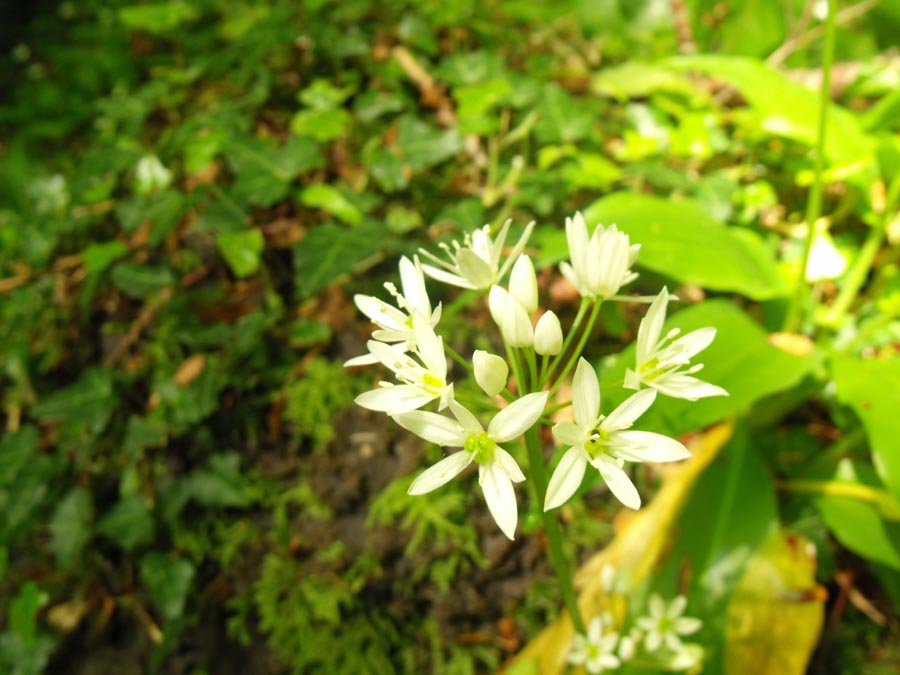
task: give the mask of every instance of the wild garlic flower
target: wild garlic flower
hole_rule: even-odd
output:
[[[381,382],[379,388],[359,395],[355,400],[357,404],[367,409],[394,414],[407,412],[418,408],[435,399],[439,399],[439,409],[446,408],[453,396],[453,387],[447,380],[447,363],[442,340],[426,320],[414,314],[412,320],[416,349],[410,354],[405,353],[405,344],[390,345],[371,339],[367,344],[370,351],[380,363],[392,371],[400,383]]]
[[[473,354],[473,369],[476,382],[483,391],[490,397],[495,397],[506,387],[509,373],[508,363],[501,357],[482,350],[476,350]]]
[[[511,347],[531,347],[534,342],[534,329],[528,311],[514,295],[500,286],[495,285],[490,288],[489,299],[489,307],[491,315],[500,330],[503,341]]]
[[[649,615],[636,620],[637,626],[645,632],[644,647],[649,652],[655,652],[661,648],[674,652],[680,652],[684,647],[680,636],[690,635],[700,630],[702,623],[700,619],[682,616],[688,602],[683,595],[678,595],[667,605],[659,594],[654,593],[649,598]]]
[[[573,665],[583,665],[588,673],[595,675],[604,671],[617,669],[621,664],[621,659],[615,654],[619,636],[615,631],[608,631],[612,624],[612,617],[608,614],[593,617],[588,627],[586,635],[578,633],[573,636],[572,646],[567,658],[568,662]]]
[[[641,502],[640,495],[622,467],[625,461],[640,462],[668,462],[680,460],[691,455],[686,447],[674,439],[655,433],[629,430],[635,420],[649,408],[656,396],[655,389],[642,390],[628,398],[606,417],[600,414],[601,395],[598,378],[592,366],[584,358],[580,358],[573,380],[573,404],[575,423],[565,421],[554,425],[552,432],[557,442],[571,447],[564,454],[549,481],[544,507],[545,511],[559,506],[566,502],[579,487],[588,464],[597,469],[613,494],[628,508],[639,509]]]
[[[691,376],[703,368],[702,364],[690,365],[690,359],[709,345],[716,335],[716,329],[712,327],[701,328],[676,339],[681,329],[673,329],[660,339],[669,298],[668,292],[665,287],[651,304],[639,327],[636,346],[636,370],[627,369],[624,384],[626,388],[638,390],[643,385],[650,387],[668,396],[694,401],[700,398],[715,396],[727,396],[728,392],[718,386],[700,380]]]
[[[607,227],[598,224],[589,239],[586,223],[581,213],[577,212],[574,217],[566,219],[566,231],[571,263],[564,262],[560,264],[560,271],[576,288],[582,297],[606,299],[616,298],[620,288],[634,280],[638,275],[630,270],[636,259],[640,248],[638,244],[631,245],[628,235],[619,231],[615,225]]]
[[[495,415],[485,430],[474,415],[455,400],[448,405],[456,420],[439,414],[422,411],[414,411],[392,416],[399,425],[428,441],[444,446],[461,447],[461,451],[451,454],[423,472],[413,481],[407,492],[412,495],[425,494],[445,484],[474,462],[479,465],[479,480],[489,511],[502,531],[509,539],[513,539],[517,522],[517,505],[513,483],[524,481],[525,477],[511,454],[499,445],[519,437],[535,424],[543,412],[549,392],[539,392],[526,395],[515,401]]]
[[[415,334],[412,317],[417,315],[427,320],[432,327],[436,326],[441,316],[441,305],[433,310],[426,289],[421,265],[417,257],[414,262],[404,255],[400,260],[399,266],[402,294],[396,289],[393,283],[387,282],[384,286],[395,299],[396,307],[376,297],[360,294],[354,296],[355,305],[379,328],[371,336],[376,340],[388,343],[404,343],[406,351],[415,348]],[[344,363],[345,367],[375,364],[379,360],[371,352],[351,359]]]
[[[454,240],[451,246],[440,244],[449,260],[444,260],[421,248],[420,253],[434,265],[424,264],[423,268],[426,274],[435,280],[468,289],[487,289],[501,280],[522,251],[534,227],[534,222],[528,224],[507,259],[500,265],[504,245],[512,220],[506,220],[495,240],[491,238],[489,225],[465,235],[462,246]]]

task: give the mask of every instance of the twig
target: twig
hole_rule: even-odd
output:
[[[683,0],[671,0],[671,6],[678,42],[679,52],[683,54],[692,54],[697,52],[697,46],[694,39],[692,27],[686,4]]]
[[[174,292],[168,287],[162,291],[155,302],[145,306],[125,335],[116,345],[104,361],[105,365],[111,366],[118,362],[138,339],[145,328],[155,319],[159,312],[172,297]]]

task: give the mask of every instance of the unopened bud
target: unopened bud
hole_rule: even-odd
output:
[[[537,353],[543,355],[556,355],[562,350],[563,338],[561,327],[558,317],[551,311],[546,311],[538,321],[534,331],[534,348]]]
[[[509,291],[521,304],[529,314],[535,312],[538,305],[538,292],[536,274],[529,255],[521,254],[516,261],[512,269],[509,286]]]
[[[506,387],[508,376],[508,366],[505,360],[499,356],[478,349],[473,355],[474,375],[477,383],[488,396],[493,397],[500,393]]]

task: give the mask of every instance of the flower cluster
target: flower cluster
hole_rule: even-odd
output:
[[[503,255],[511,224],[508,220],[494,238],[488,225],[467,235],[461,244],[443,245],[446,260],[421,250],[425,264],[417,256],[401,258],[399,266],[401,289],[386,283],[391,301],[365,295],[354,296],[357,307],[376,325],[366,353],[347,362],[347,366],[379,364],[394,376],[355,399],[360,406],[388,414],[402,427],[439,446],[457,449],[413,480],[408,493],[418,496],[440,487],[475,463],[478,467],[478,481],[490,512],[504,535],[514,538],[518,511],[514,484],[527,479],[509,446],[542,420],[549,399],[576,364],[571,401],[574,421],[559,422],[552,429],[553,437],[565,450],[547,486],[540,486],[545,511],[563,505],[579,488],[588,464],[595,468],[616,497],[629,508],[640,508],[641,498],[625,470],[625,462],[672,462],[690,455],[678,440],[630,428],[660,394],[689,399],[726,394],[722,389],[693,377],[700,367],[689,361],[713,340],[715,329],[705,328],[680,337],[675,330],[660,339],[669,297],[666,288],[655,298],[639,329],[636,364],[627,372],[625,387],[638,390],[609,414],[602,415],[599,377],[591,364],[577,353],[592,331],[601,301],[633,299],[619,295],[621,287],[638,277],[632,268],[640,247],[614,226],[597,226],[591,235],[580,212],[565,222],[570,258],[559,269],[583,297],[582,306],[568,334],[564,335],[559,319],[553,311],[541,311],[536,273],[531,259],[524,251],[534,224],[528,224],[508,255]],[[425,283],[426,275],[443,283],[487,292],[491,316],[498,327],[506,358],[478,349],[469,363],[454,352],[437,332],[442,308],[431,303]],[[464,364],[486,396],[483,401],[465,405],[457,399],[448,370],[448,353]],[[590,320],[581,325],[590,307]]]
[[[671,671],[684,671],[694,669],[703,658],[704,651],[698,644],[684,642],[682,638],[697,633],[703,626],[699,619],[683,615],[687,605],[686,597],[680,594],[667,603],[658,593],[650,596],[646,614],[632,620],[626,615],[622,617],[619,626],[612,614],[606,612],[594,617],[588,625],[586,634],[577,634],[573,636],[567,659],[571,665],[583,665],[584,669],[592,675],[617,670],[627,662],[644,669]]]

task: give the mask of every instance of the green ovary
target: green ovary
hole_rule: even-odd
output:
[[[464,446],[465,451],[471,453],[475,462],[479,464],[490,463],[493,459],[495,450],[497,446],[495,441],[484,431],[480,434],[472,434],[466,440]]]
[[[423,377],[423,383],[428,390],[432,393],[436,394],[445,386],[443,381],[436,377],[430,374],[426,373]]]
[[[592,430],[590,439],[585,442],[584,447],[588,454],[593,457],[597,457],[605,453],[609,445],[610,436],[608,432],[599,427]]]

